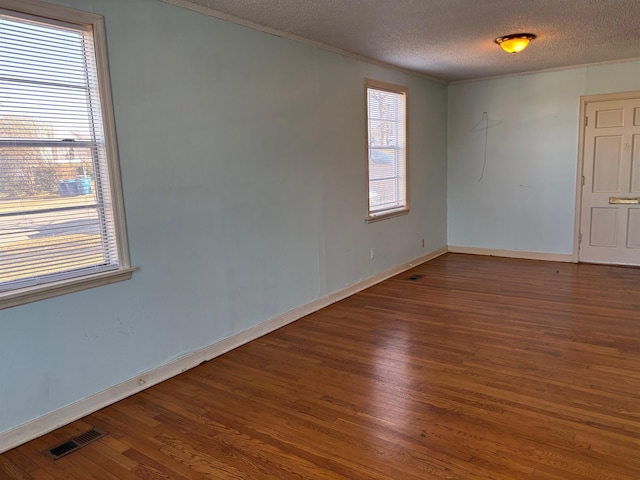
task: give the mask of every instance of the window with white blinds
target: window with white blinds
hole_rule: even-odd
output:
[[[84,279],[129,268],[121,204],[118,166],[114,138],[106,139],[102,103],[110,100],[105,72],[99,72],[94,37],[102,27],[102,17],[82,12],[82,22],[74,22],[77,11],[29,1],[29,12],[0,9],[0,302],[7,293],[63,282],[70,279]],[[33,15],[39,8],[55,18]],[[106,117],[110,128],[113,118]]]
[[[403,87],[370,80],[366,80],[366,87],[368,140],[368,166],[369,220],[408,212],[407,192],[407,156],[406,109],[407,89]]]

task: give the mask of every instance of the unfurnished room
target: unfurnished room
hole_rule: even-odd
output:
[[[0,480],[294,479],[379,480],[639,480],[640,476],[640,4],[637,0],[325,0],[0,0]]]

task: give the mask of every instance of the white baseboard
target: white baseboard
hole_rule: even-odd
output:
[[[538,252],[533,252],[514,250],[488,249],[473,247],[451,246],[451,244],[448,248],[448,252],[456,253],[491,256],[512,258],[550,261],[563,262],[574,262],[573,254],[557,254]]]
[[[85,398],[4,432],[0,433],[0,453],[4,452],[114,403],[192,368],[290,323],[405,271],[448,252],[445,247],[384,271],[308,303],[206,347],[184,355],[172,361]]]

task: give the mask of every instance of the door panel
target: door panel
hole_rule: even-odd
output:
[[[640,205],[633,204],[635,198],[640,198],[640,97],[635,99],[592,102],[586,104],[587,124],[584,131],[583,156],[583,182],[580,213],[580,224],[581,240],[579,248],[579,260],[587,262],[640,265]]]
[[[627,247],[630,248],[640,249],[640,208],[630,208],[628,214],[628,224],[629,224],[627,240]]]
[[[595,153],[593,157],[594,164],[593,171],[593,192],[605,192],[614,193],[619,191],[620,171],[620,166],[622,150],[622,136],[608,136],[604,137],[595,137]]]
[[[624,123],[624,109],[616,109],[612,110],[602,110],[596,111],[596,129],[605,128],[622,127]]]
[[[640,135],[633,135],[633,146],[632,165],[631,182],[630,191],[633,193],[640,193]]]
[[[591,246],[612,247],[616,247],[617,219],[617,210],[613,208],[591,208],[591,226],[589,238],[589,243]]]

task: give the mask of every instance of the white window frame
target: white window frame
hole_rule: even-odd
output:
[[[406,87],[366,78],[365,85],[366,133],[367,137],[366,145],[367,150],[367,177],[368,193],[366,222],[371,223],[388,218],[406,214],[410,212],[409,201],[409,164],[408,141],[408,91]],[[369,107],[369,90],[375,90],[390,93],[397,94],[402,102],[404,132],[398,134],[398,144],[393,146],[395,174],[389,178],[396,182],[397,196],[396,194],[397,205],[384,209],[372,209],[372,198],[376,193],[372,186],[374,182],[371,178],[372,154],[375,149],[371,142],[371,123],[373,119]]]
[[[38,0],[0,0],[0,9],[18,18],[22,15],[35,16],[54,25],[59,22],[87,27],[92,30],[101,109],[111,198],[111,204],[118,255],[118,267],[112,270],[55,280],[37,285],[0,291],[0,309],[6,308],[90,288],[130,279],[135,268],[130,265],[118,153],[109,77],[104,18],[100,15],[42,2]]]

